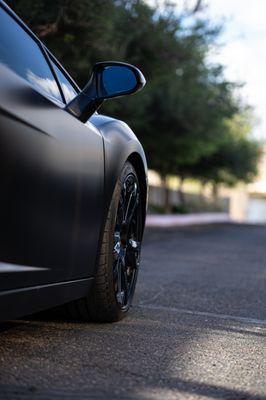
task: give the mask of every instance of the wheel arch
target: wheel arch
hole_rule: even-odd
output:
[[[146,215],[147,203],[148,190],[146,174],[145,167],[143,161],[141,157],[137,152],[132,152],[129,156],[127,160],[128,161],[132,164],[136,172],[139,181],[141,192],[142,217],[142,223],[143,229],[144,231]]]
[[[95,114],[90,120],[99,130],[101,132],[103,139],[104,161],[104,190],[102,226],[98,244],[98,256],[105,223],[116,183],[126,162],[131,162],[136,171],[139,181],[141,189],[141,193],[143,221],[143,230],[144,230],[146,214],[148,185],[147,180],[147,165],[144,151],[140,143],[135,135],[126,123],[103,115]]]

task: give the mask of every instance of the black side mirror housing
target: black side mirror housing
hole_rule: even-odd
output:
[[[94,65],[91,77],[87,84],[81,92],[66,106],[66,110],[83,122],[86,122],[89,118],[101,105],[106,99],[132,94],[143,88],[146,82],[145,78],[139,69],[129,64],[120,62],[108,61],[106,62],[101,62]]]

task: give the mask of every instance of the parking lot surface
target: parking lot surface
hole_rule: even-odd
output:
[[[228,224],[211,225],[147,230],[143,246],[142,263],[134,304],[129,317],[116,324],[90,324],[75,322],[32,319],[5,322],[0,325],[0,399],[139,399],[216,399],[245,400],[266,399],[266,227]]]

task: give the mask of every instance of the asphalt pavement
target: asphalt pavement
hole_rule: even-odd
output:
[[[29,319],[7,322],[0,325],[0,399],[59,399],[111,399],[148,400],[189,399],[266,400],[266,227],[228,224],[209,225],[147,230],[143,246],[142,263],[134,304],[129,317],[116,324],[90,324],[75,322]]]

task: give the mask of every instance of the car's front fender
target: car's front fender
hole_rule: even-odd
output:
[[[105,205],[105,215],[106,215],[110,204],[115,185],[124,165],[127,160],[131,161],[136,170],[141,187],[143,212],[143,222],[145,222],[147,199],[147,164],[144,151],[140,143],[135,135],[128,125],[122,121],[98,114],[94,114],[90,119],[90,122],[96,126],[103,135],[104,145],[105,173],[105,197],[104,201]]]

